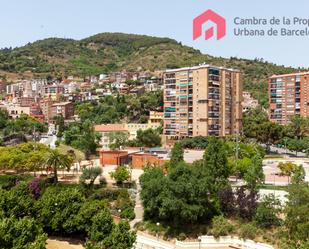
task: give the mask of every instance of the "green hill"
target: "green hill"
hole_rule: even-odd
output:
[[[63,76],[72,75],[85,76],[94,74],[107,73],[113,71],[125,69],[134,71],[139,70],[147,70],[149,71],[186,66],[192,66],[204,62],[211,64],[241,69],[244,73],[245,90],[250,91],[264,106],[267,105],[267,78],[273,74],[287,73],[295,71],[296,69],[276,65],[271,63],[265,62],[261,59],[249,60],[230,57],[229,59],[202,54],[199,50],[186,46],[172,39],[120,33],[102,33],[81,40],[50,38],[34,42],[18,48],[7,48],[0,50],[0,69],[2,76],[7,73],[24,74],[31,73],[35,75],[46,74]]]

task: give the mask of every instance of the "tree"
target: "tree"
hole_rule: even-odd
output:
[[[142,188],[141,195],[144,205],[145,213],[145,219],[150,219],[157,222],[159,220],[165,222],[171,226],[180,228],[187,225],[192,225],[209,221],[213,215],[219,214],[219,205],[209,193],[209,186],[210,184],[201,172],[201,166],[197,164],[190,166],[184,162],[180,162],[176,167],[171,169],[169,175],[165,176],[162,169],[154,167],[147,167],[144,174],[140,178],[141,186]]]
[[[208,180],[207,180],[210,185],[211,193],[217,195],[219,191],[225,188],[228,184],[228,178],[230,175],[230,170],[228,166],[227,156],[226,151],[226,147],[222,140],[213,137],[209,139],[209,143],[204,155],[203,160],[203,169],[204,173],[203,173]]]
[[[111,232],[111,234],[104,240],[104,244],[107,248],[112,249],[125,249],[132,248],[133,245],[136,239],[136,233],[132,231],[130,231],[130,227],[129,223],[125,221],[121,221],[118,225],[115,225]]]
[[[305,137],[305,136],[309,135],[309,119],[307,118],[302,117],[298,115],[294,115],[291,119],[289,124],[287,128],[289,136],[292,138],[296,138],[299,140]]]
[[[293,172],[292,181],[293,184],[299,184],[304,183],[305,178],[306,174],[306,173],[302,165],[298,166],[296,166]]]
[[[308,148],[308,141],[307,141],[303,139],[293,138],[291,138],[287,140],[287,148],[292,151],[295,151],[296,153],[296,158],[299,151],[300,152]]]
[[[266,112],[264,111],[262,107],[257,107],[259,108],[252,109],[247,112],[244,113],[243,120],[243,127],[244,135],[249,138],[257,138],[258,136],[259,127],[264,123],[268,122],[268,116]]]
[[[110,173],[111,177],[115,179],[117,183],[117,184],[121,184],[125,181],[129,180],[130,178],[130,173],[127,167],[125,166],[119,166],[115,171]]]
[[[293,241],[297,244],[301,242],[308,241],[309,235],[309,187],[307,183],[301,183],[299,184],[294,184],[290,185],[289,190],[288,201],[285,210],[286,217],[285,221],[285,225],[288,231],[288,235],[289,239]]]
[[[224,189],[221,191],[220,191],[218,196],[219,198],[220,208],[223,214],[227,216],[230,216],[235,214],[236,208],[236,202],[235,195],[231,187],[227,187],[229,188]]]
[[[129,134],[126,132],[111,132],[113,133],[109,133],[109,147],[112,151],[113,150],[119,149],[127,143],[129,138]]]
[[[278,164],[278,168],[280,169],[282,175],[287,176],[288,178],[288,183],[290,182],[290,178],[293,173],[295,170],[297,166],[297,165],[291,162],[281,162]]]
[[[170,164],[172,167],[176,167],[178,163],[183,162],[184,158],[184,151],[181,143],[180,142],[176,142],[173,147],[171,151],[171,155]]]
[[[8,120],[9,122],[9,117],[7,111],[2,109],[0,109],[0,130],[1,130],[6,127]]]
[[[269,149],[269,145],[278,143],[279,142],[280,142],[285,135],[283,126],[280,125],[269,121],[262,124],[258,127],[257,128],[258,130],[256,131],[257,135],[257,141],[262,142],[260,143],[265,143]]]
[[[87,180],[89,180],[89,186],[93,186],[94,183],[97,177],[101,175],[103,171],[102,169],[103,168],[99,166],[97,167],[86,168],[82,171],[82,175],[80,177],[80,182],[85,183],[86,183]]]
[[[275,198],[276,197],[272,194],[270,195],[266,195],[263,199],[258,205],[254,219],[257,223],[260,226],[264,228],[269,228],[271,227],[280,225],[281,221],[279,217],[282,211],[281,203],[279,199]]]
[[[54,177],[54,183],[57,183],[58,181],[58,175],[57,173],[59,168],[68,168],[71,166],[72,160],[68,155],[61,154],[58,150],[51,150],[49,154],[46,162],[47,166],[51,167],[53,169]]]
[[[187,138],[186,138],[180,141],[182,143],[183,147],[183,148],[194,149],[206,149],[208,144],[208,137],[202,136],[195,136],[197,137]]]
[[[58,115],[54,117],[55,125],[58,131],[57,136],[59,138],[61,138],[63,135],[64,130],[65,132],[65,126],[64,117],[62,115]]]
[[[24,172],[25,171],[34,171],[41,170],[45,165],[46,161],[46,157],[48,154],[50,149],[46,145],[34,143],[25,143],[14,146],[6,147],[0,147],[0,169],[8,169],[20,171]]]
[[[219,238],[221,236],[226,236],[231,234],[235,229],[233,225],[225,218],[221,215],[222,216],[217,216],[213,217],[212,222],[212,227],[210,231],[210,234],[214,236],[215,238]]]
[[[79,232],[85,233],[85,231],[80,229],[80,225],[84,223],[78,223],[80,217],[79,212],[81,210],[82,204],[86,201],[84,196],[81,190],[76,188],[68,188],[64,189],[56,186],[48,187],[35,204],[35,207],[39,215],[37,219],[44,225],[44,230],[50,233],[56,233],[68,235],[75,234]],[[89,223],[85,220],[82,220],[82,222]]]
[[[94,216],[93,216],[92,220],[92,224],[91,226],[89,235],[91,240],[97,242],[104,240],[111,232],[114,226],[113,221],[111,214],[107,208],[104,208]]]
[[[65,144],[69,145],[84,152],[85,154],[86,159],[89,159],[90,155],[95,154],[97,149],[99,145],[100,138],[101,138],[100,134],[95,132],[94,130],[93,123],[88,120],[87,120],[82,123],[75,123],[71,124],[64,134],[64,138]]]
[[[256,211],[257,205],[257,201],[258,197],[256,192],[249,191],[248,192],[244,186],[242,186],[236,189],[236,208],[238,216],[244,219],[251,220],[254,216]]]
[[[37,249],[45,249],[45,244],[47,239],[47,235],[43,231],[42,226],[38,225],[35,219],[26,217],[19,219],[13,217],[8,218],[0,219],[0,248],[3,249],[11,248],[14,249],[26,248]]]
[[[246,181],[248,189],[252,192],[257,192],[258,190],[258,186],[264,182],[265,176],[263,170],[262,164],[262,160],[260,156],[258,155],[257,155],[252,158],[252,162],[250,166],[244,176],[244,180]]]
[[[137,139],[137,144],[142,147],[154,147],[161,146],[161,137],[157,130],[153,129],[149,128],[151,129],[143,130],[145,131],[139,130],[138,129],[137,134],[136,141]]]

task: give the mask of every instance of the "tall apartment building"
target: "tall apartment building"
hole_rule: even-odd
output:
[[[297,115],[304,117],[309,117],[309,72],[300,72],[302,73],[297,73],[281,75],[274,75],[270,77],[269,82],[269,117],[271,121],[279,123],[284,125],[288,123],[292,116]]]
[[[207,65],[194,66],[196,67],[167,70],[164,75],[164,134],[167,140],[181,139],[185,137],[204,136],[223,136],[242,133],[242,80],[241,73],[237,70]]]

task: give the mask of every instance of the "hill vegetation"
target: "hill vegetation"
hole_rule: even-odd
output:
[[[267,79],[270,75],[275,74],[289,73],[297,70],[289,67],[280,66],[267,62],[262,59],[249,60],[232,57],[228,58],[216,57],[204,54],[194,48],[182,45],[181,43],[169,38],[161,38],[142,35],[138,35],[118,33],[101,33],[81,40],[54,38],[50,38],[33,42],[21,47],[13,48],[5,48],[0,50],[0,76],[7,77],[14,73],[21,76],[26,75],[29,77],[29,73],[35,76],[48,75],[59,77],[64,77],[70,75],[86,76],[90,75],[110,72],[123,69],[131,71],[144,70],[150,71],[196,65],[204,62],[210,64],[236,68],[244,71],[244,80],[245,90],[247,90],[265,106],[267,105]]]

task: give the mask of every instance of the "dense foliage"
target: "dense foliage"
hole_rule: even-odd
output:
[[[185,66],[193,66],[201,63],[205,63],[239,69],[244,72],[244,88],[253,94],[254,98],[258,99],[263,106],[267,106],[267,83],[268,77],[274,74],[291,73],[296,69],[276,65],[257,58],[253,60],[241,59],[234,57],[227,59],[220,57],[215,57],[203,54],[199,51],[183,45],[172,39],[120,33],[101,33],[79,41],[70,39],[51,38],[35,42],[19,48],[7,48],[0,50],[0,69],[7,72],[20,73],[30,71],[36,74],[41,73],[58,77],[73,75],[85,76],[109,72],[123,69],[135,71],[139,69],[152,71]]]
[[[268,147],[271,145],[277,145],[281,147],[285,147],[290,150],[296,152],[296,157],[298,152],[305,151],[308,153],[309,141],[309,118],[300,117],[298,114],[292,117],[289,124],[285,126],[280,125],[276,123],[269,121],[267,114],[262,108],[258,108],[250,110],[244,114],[243,120],[244,134],[248,138],[252,138],[259,142],[264,144]]]
[[[163,91],[158,91],[156,92],[152,92],[146,93],[138,97],[134,97],[127,95],[108,96],[99,100],[100,101],[94,101],[82,103],[76,106],[76,113],[78,114],[82,121],[90,120],[96,124],[100,124],[115,123],[125,120],[128,122],[140,122],[142,123],[146,121],[150,111],[157,111],[163,109]]]
[[[27,137],[25,137],[29,135],[33,136],[35,130],[35,138],[38,139],[40,133],[45,132],[47,129],[46,125],[41,123],[37,120],[36,119],[25,114],[22,114],[19,118],[15,119],[10,119],[8,114],[6,110],[0,109],[0,144],[1,146],[1,141],[5,143],[9,143],[11,140],[15,140],[15,143],[27,141]],[[33,137],[30,138],[33,139]]]
[[[99,146],[99,142],[101,138],[100,134],[94,131],[93,123],[89,120],[85,120],[84,122],[75,122],[70,124],[66,129],[64,133],[64,143],[82,151],[85,155],[86,159],[89,159],[90,155],[95,154],[96,154],[96,151]]]
[[[78,185],[61,185],[53,186],[49,185],[47,181],[41,179],[39,183],[40,192],[36,192],[36,196],[33,195],[33,189],[37,188],[36,184],[38,178],[35,178],[29,182],[29,179],[21,179],[6,189],[1,189],[3,183],[7,176],[1,176],[3,180],[0,186],[0,248],[29,249],[44,249],[47,235],[68,236],[77,236],[86,240],[87,248],[112,248],[126,249],[131,247],[135,240],[135,234],[129,231],[129,227],[127,222],[122,222],[118,225],[114,224],[109,205],[110,198],[106,194],[100,196],[94,195],[96,190],[89,191]],[[130,199],[127,192],[118,191],[118,193],[114,192],[111,200],[118,202],[119,208],[129,207],[125,200]],[[105,189],[98,189],[103,192],[107,193]],[[122,240],[117,240],[121,233]]]

